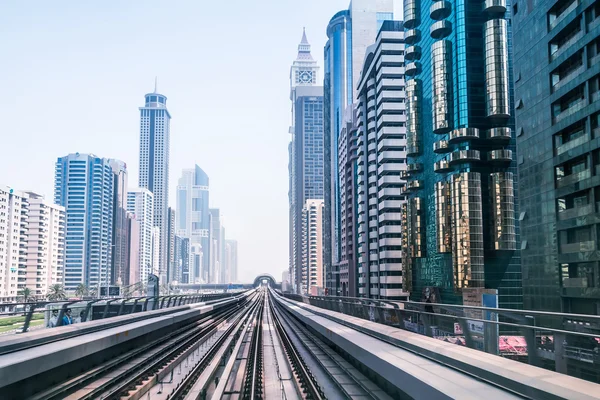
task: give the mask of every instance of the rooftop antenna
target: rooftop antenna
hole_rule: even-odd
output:
[[[157,93],[157,76],[155,76],[155,84],[154,93]]]

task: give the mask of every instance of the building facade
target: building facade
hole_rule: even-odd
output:
[[[238,244],[236,240],[229,239],[225,241],[225,254],[224,256],[227,275],[223,283],[238,283]]]
[[[177,202],[178,212],[176,218],[176,234],[182,237],[189,238],[192,245],[201,247],[203,255],[198,263],[192,262],[190,265],[190,283],[194,283],[209,282],[210,268],[210,224],[209,201],[209,176],[197,165],[190,169],[183,170],[177,186]]]
[[[211,245],[210,250],[210,270],[207,283],[220,283],[223,254],[223,237],[222,216],[219,209],[209,209],[210,217],[210,241]]]
[[[115,179],[110,160],[90,154],[73,153],[58,159],[56,164],[54,193],[55,203],[65,208],[66,216],[64,282],[65,290],[75,290],[79,284],[84,284],[90,289],[109,285],[112,275],[112,245],[114,201],[114,185]]]
[[[140,282],[140,259],[141,255],[140,246],[141,241],[140,238],[141,233],[140,228],[140,224],[133,213],[128,212],[127,216],[128,248],[128,262],[126,279],[123,283],[123,286],[130,286]]]
[[[322,294],[325,284],[323,266],[323,217],[324,199],[307,199],[303,208],[302,217],[303,234],[302,263],[302,270],[301,293],[315,295]]]
[[[516,121],[520,194],[521,243],[524,307],[528,309],[595,315],[600,314],[600,284],[599,253],[600,211],[598,207],[600,196],[600,67],[600,6],[597,1],[565,1],[541,0],[529,5],[521,1],[513,3],[513,28],[514,38]]]
[[[16,191],[3,185],[0,189],[0,301],[4,302],[17,301],[20,290],[24,289],[27,282],[26,276],[27,264],[28,202],[27,193]]]
[[[405,182],[401,177],[406,171],[406,100],[404,73],[404,35],[402,23],[398,21],[385,21],[374,44],[368,47],[358,89],[357,106],[358,146],[357,167],[358,262],[358,296],[386,299],[401,299],[407,295],[402,289],[401,208],[405,201],[404,190]]]
[[[324,132],[325,228],[325,247],[324,251],[327,289],[330,294],[340,294],[340,262],[350,259],[350,254],[342,255],[342,226],[340,161],[338,152],[340,148],[339,137],[344,125],[344,116],[349,106],[355,103],[360,73],[368,46],[374,43],[378,32],[384,20],[393,20],[393,0],[352,0],[349,9],[338,12],[332,18],[327,27],[328,40],[324,49]],[[348,245],[345,251],[349,251]]]
[[[175,244],[175,238],[176,234],[175,230],[176,222],[176,211],[171,207],[169,207],[168,212],[168,232],[167,237],[168,241],[167,252],[167,284],[173,280],[173,276],[175,265],[174,266],[175,260],[174,256]]]
[[[175,267],[173,275],[173,281],[180,283],[190,283],[189,278],[189,264],[190,260],[189,247],[189,239],[176,235],[175,238],[174,255],[174,259]]]
[[[522,298],[517,211],[515,207],[517,183],[512,89],[511,36],[508,7],[496,2],[472,3],[461,5],[450,1],[405,0],[404,11],[407,111],[407,165],[405,193],[409,196],[403,208],[403,288],[411,292],[411,299],[419,300],[432,289],[441,296],[436,301],[447,303],[462,303],[464,294],[483,287],[497,290],[499,306],[505,308],[522,308]]]
[[[149,274],[152,273],[154,260],[153,251],[153,229],[154,196],[148,189],[142,188],[129,189],[127,205],[128,212],[132,214],[137,222],[139,227],[139,251],[138,264],[136,268],[139,273],[130,284],[147,282]]]
[[[338,264],[339,276],[339,295],[349,297],[358,297],[358,273],[356,264],[358,247],[357,248],[358,222],[357,205],[358,195],[357,190],[358,128],[354,106],[349,106],[344,116],[344,122],[338,141],[338,154],[340,182],[340,259]]]
[[[153,225],[160,228],[161,236],[159,242],[159,263],[157,269],[160,282],[166,282],[167,260],[167,252],[169,181],[170,131],[170,124],[171,116],[166,105],[167,97],[157,93],[155,88],[155,92],[145,95],[145,106],[140,108],[140,147],[139,170],[139,187],[148,189],[154,196]]]
[[[63,285],[63,278],[65,243],[65,209],[48,201],[41,195],[34,192],[26,192],[28,205],[27,216],[27,224],[26,277],[25,287],[30,288],[33,297],[45,298],[49,287],[56,284]]]
[[[318,86],[319,74],[319,66],[311,54],[311,47],[304,32],[298,48],[298,54],[290,69],[290,98],[292,105],[292,126],[290,126],[291,140],[289,147],[289,192],[290,214],[289,230],[290,244],[290,273],[295,278],[293,283],[299,282],[302,243],[301,238],[302,226],[301,222],[302,210],[306,199],[305,192],[309,191],[314,198],[323,198],[323,161],[322,116],[322,87]]]
[[[128,234],[127,214],[128,176],[126,163],[118,160],[110,159],[109,163],[113,171],[113,177],[114,181],[113,186],[113,213],[112,236],[112,253],[111,284],[121,286],[128,278],[129,249],[128,245],[129,241]]]
[[[159,277],[159,282],[164,282],[160,277],[160,268],[159,270],[160,262],[160,255],[161,257],[160,248],[161,232],[160,227],[154,226],[151,232],[152,254],[152,266],[151,273]]]

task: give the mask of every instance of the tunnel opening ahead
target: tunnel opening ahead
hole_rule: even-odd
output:
[[[258,276],[257,276],[254,281],[254,287],[258,287],[264,283],[268,283],[271,287],[276,287],[277,283],[273,276],[269,274],[262,274]]]

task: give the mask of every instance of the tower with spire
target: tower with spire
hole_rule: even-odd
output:
[[[311,54],[311,46],[307,39],[306,32],[304,28],[301,41],[298,47],[298,52],[296,60],[293,63],[290,70],[291,99],[293,100],[293,91],[296,86],[314,86],[318,85],[318,77],[319,67]]]

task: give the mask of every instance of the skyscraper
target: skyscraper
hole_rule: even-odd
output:
[[[28,206],[27,193],[16,191],[8,187],[4,186],[0,188],[0,301],[5,302],[12,301],[16,301],[19,291],[25,287],[26,281],[27,258]]]
[[[323,220],[323,211],[324,203],[323,199],[307,199],[302,211],[303,241],[302,256],[303,266],[302,270],[301,291],[312,295],[317,295],[321,294],[324,288],[323,259],[323,242],[322,238]]]
[[[411,299],[421,300],[423,294],[439,291],[441,297],[435,300],[445,303],[462,303],[464,295],[488,288],[498,290],[499,307],[513,308],[522,306],[518,221],[515,217],[516,171],[511,62],[509,49],[511,41],[506,9],[493,2],[465,4],[446,1],[405,0],[405,41],[407,112],[407,147],[406,185],[402,192],[409,197],[403,208],[403,287],[409,291],[412,283]]]
[[[33,296],[40,298],[45,298],[49,287],[55,284],[63,285],[65,227],[65,208],[54,204],[35,192],[26,192],[28,205],[27,216],[27,223],[26,280],[24,287],[29,288]]]
[[[176,211],[171,207],[169,207],[168,212],[168,232],[167,239],[168,237],[167,256],[168,261],[167,266],[167,282],[174,280],[173,276],[175,264],[174,266],[175,259],[174,257],[175,243],[175,238],[176,234],[175,231],[176,215]]]
[[[519,177],[519,198],[524,308],[529,309],[596,315],[600,313],[599,225],[600,173],[600,31],[600,3],[589,0],[541,0],[531,3],[513,1],[512,9],[517,140]]]
[[[122,161],[110,159],[109,163],[113,171],[114,180],[113,189],[113,197],[112,256],[112,265],[111,284],[122,285],[127,278],[128,274],[127,268],[129,260],[127,213],[127,198],[128,178],[126,164]]]
[[[211,245],[210,250],[210,270],[207,282],[210,283],[219,283],[222,259],[223,259],[223,244],[222,237],[222,221],[220,211],[219,209],[209,209],[210,217],[210,241]],[[192,246],[191,242],[189,246]]]
[[[175,241],[175,262],[177,267],[176,272],[176,278],[175,280],[181,283],[190,283],[189,276],[190,251],[189,240],[190,239],[176,236]]]
[[[139,251],[138,264],[136,268],[139,274],[130,284],[139,282],[146,283],[149,275],[153,270],[153,228],[154,196],[148,189],[142,188],[129,189],[127,205],[128,210],[135,218],[139,227]]]
[[[178,210],[176,217],[176,235],[190,239],[190,245],[202,247],[202,258],[198,259],[199,263],[195,263],[192,259],[190,265],[190,283],[205,283],[209,282],[210,268],[210,224],[209,201],[209,177],[199,166],[195,165],[194,168],[183,170],[177,186],[177,198],[176,202]]]
[[[146,188],[154,194],[154,202],[153,225],[160,228],[159,250],[159,263],[157,270],[161,282],[166,282],[167,258],[168,212],[170,136],[170,122],[171,116],[166,106],[167,97],[157,93],[155,88],[154,92],[145,95],[145,106],[140,108],[140,144],[139,187]]]
[[[140,247],[141,240],[140,239],[140,225],[133,213],[128,212],[127,216],[128,244],[128,264],[125,278],[127,279],[123,281],[123,286],[128,286],[133,285],[138,282],[140,282],[140,258],[141,254]]]
[[[330,294],[340,294],[339,268],[342,259],[341,220],[341,191],[340,187],[339,136],[344,124],[344,116],[349,105],[355,102],[360,73],[368,46],[374,43],[379,30],[384,20],[393,20],[393,0],[352,0],[349,9],[338,12],[332,18],[327,27],[328,40],[324,50],[325,69],[324,84],[324,136],[325,224],[324,228],[325,242],[324,255],[325,259],[326,283]],[[343,259],[348,259],[350,255],[346,254]],[[348,246],[345,251],[350,251]]]
[[[236,240],[229,239],[225,241],[225,261],[227,273],[227,279],[223,283],[238,283],[238,244]]]
[[[402,289],[402,260],[400,229],[400,212],[404,201],[402,173],[406,171],[406,121],[404,68],[404,35],[401,21],[385,21],[374,44],[368,47],[358,87],[357,119],[358,133],[357,197],[358,209],[358,292],[360,296],[387,299],[401,299],[405,294]]]
[[[292,284],[297,289],[302,267],[301,263],[302,235],[302,210],[307,198],[323,198],[323,110],[322,87],[318,86],[318,77],[319,67],[311,54],[311,47],[307,39],[305,30],[298,48],[298,54],[290,69],[290,99],[292,103],[292,125],[289,130],[292,136],[289,148],[290,198],[290,272],[294,278]]]
[[[75,153],[57,159],[55,173],[55,203],[64,207],[66,211],[65,254],[64,282],[66,290],[74,290],[80,284],[99,290],[100,286],[109,286],[112,274],[111,267],[113,247],[112,235],[113,237],[114,187],[115,179],[110,160],[90,154]]]

